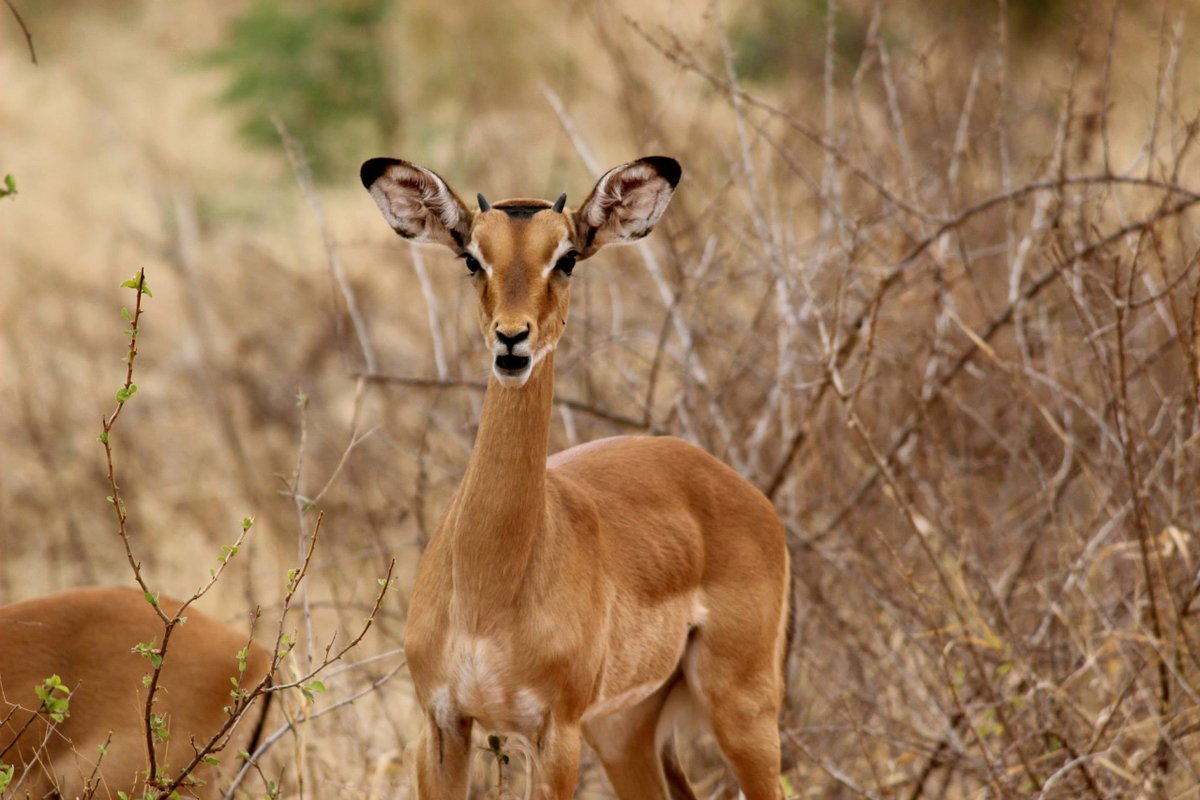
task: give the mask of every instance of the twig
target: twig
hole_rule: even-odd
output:
[[[37,66],[38,62],[34,46],[33,38],[23,19],[11,0],[4,0],[21,29],[25,37],[32,63]]]
[[[353,326],[367,372],[374,372],[378,366],[366,323],[359,309],[355,295],[350,284],[330,233],[320,200],[313,186],[311,174],[301,146],[289,133],[281,118],[271,113],[271,119],[281,140],[297,181],[317,221],[326,254],[331,275],[340,291]]]

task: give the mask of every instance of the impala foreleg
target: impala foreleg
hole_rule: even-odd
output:
[[[535,787],[532,796],[537,800],[569,800],[574,797],[577,782],[581,743],[581,732],[578,722],[560,723],[551,722],[541,742],[533,771]]]
[[[441,728],[431,717],[426,723],[416,744],[414,770],[416,797],[420,800],[462,800],[467,797],[469,782],[470,744],[472,723],[470,719],[461,720],[450,728]]]

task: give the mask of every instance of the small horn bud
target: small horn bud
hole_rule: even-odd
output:
[[[558,198],[553,206],[552,210],[557,213],[561,213],[564,211],[567,195],[564,191]]]
[[[477,193],[477,198],[479,207],[482,212],[486,212],[492,210],[492,206],[482,194],[483,193]]]

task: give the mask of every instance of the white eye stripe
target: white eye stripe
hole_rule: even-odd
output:
[[[546,278],[552,273],[560,258],[568,252],[572,250],[574,246],[572,241],[568,238],[560,242],[549,262],[542,272],[542,277]]]
[[[464,248],[466,253],[472,256],[480,265],[487,276],[491,277],[493,273],[493,270],[490,264],[483,258],[480,249],[474,246],[469,246]]]

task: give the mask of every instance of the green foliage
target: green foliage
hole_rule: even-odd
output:
[[[15,770],[14,765],[8,765],[0,760],[0,793],[3,793],[11,783]]]
[[[167,726],[167,720],[165,714],[151,713],[149,722],[151,731],[156,741],[165,742],[171,737]],[[166,777],[164,773],[163,777]]]
[[[62,723],[69,715],[69,688],[62,684],[60,677],[56,674],[45,679],[40,686],[35,687],[36,694],[42,704],[41,708],[50,716],[54,723]]]
[[[10,174],[6,174],[3,181],[3,185],[0,189],[0,198],[15,196],[17,192],[16,184],[14,176]]]
[[[799,74],[820,75],[823,68],[827,6],[826,0],[774,0],[770,2],[743,5],[732,21],[730,35],[738,75],[752,81],[768,82]],[[839,5],[836,22],[837,29],[836,54],[838,59],[837,72],[842,75],[859,56],[865,43],[865,20],[852,15]]]
[[[738,6],[731,19],[730,36],[738,76],[752,81],[773,82],[797,75],[820,75],[824,68],[828,0],[766,0]],[[1028,40],[1059,30],[1070,18],[1071,0],[1007,0],[1009,20],[1015,39]],[[959,0],[932,0],[915,7],[935,18],[948,35],[971,37],[981,32],[989,35],[996,23],[995,3],[964,3]],[[865,47],[870,8],[857,8],[840,2],[836,7],[835,31],[836,72],[839,81],[846,80],[856,67]],[[895,49],[896,27],[885,25],[879,34]],[[902,5],[892,10],[892,17],[915,10]]]
[[[299,687],[302,693],[309,701],[315,701],[315,695],[319,693],[324,693],[326,689],[325,685],[320,680],[314,680],[307,684],[303,684]]]
[[[153,640],[149,643],[139,643],[132,648],[132,652],[136,653],[149,660],[153,668],[157,670],[161,668],[162,662],[161,652],[157,645],[156,641]]]
[[[295,136],[304,142],[315,177],[328,176],[336,165],[334,153],[345,149],[345,137],[361,130],[363,123],[385,139],[395,127],[397,117],[388,88],[384,50],[377,34],[393,0],[345,0],[339,2],[256,0],[234,22],[224,44],[204,55],[204,63],[223,70],[228,77],[221,100],[242,110],[241,132],[251,144],[277,150],[281,145],[270,115],[275,113]]]
[[[153,297],[153,294],[148,286],[144,276],[144,271],[140,271],[131,278],[121,283],[121,288],[132,288],[135,292],[139,290],[148,297]],[[127,314],[123,313],[122,317],[132,322],[132,316]],[[128,310],[123,308],[123,312]]]

